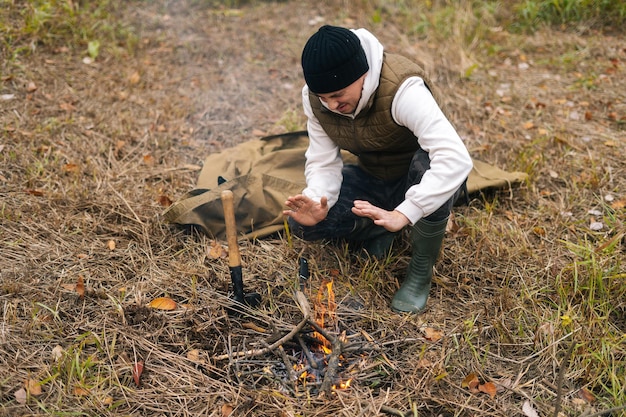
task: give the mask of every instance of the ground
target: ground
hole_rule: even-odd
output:
[[[626,62],[623,34],[586,28],[544,28],[531,35],[511,33],[486,21],[484,31],[457,21],[446,38],[410,30],[400,7],[375,11],[365,2],[253,2],[236,9],[184,0],[122,3],[115,10],[131,34],[121,45],[103,43],[97,56],[58,40],[26,43],[20,53],[4,44],[0,88],[0,274],[0,415],[220,416],[375,415],[483,416],[552,415],[557,407],[567,416],[625,406],[626,393],[626,289],[624,270]],[[517,187],[473,196],[469,205],[458,207],[438,264],[427,311],[417,316],[394,314],[388,305],[408,263],[407,248],[400,244],[390,258],[380,262],[354,258],[336,246],[300,242],[282,235],[240,244],[246,285],[262,294],[262,306],[240,317],[228,316],[230,272],[225,258],[212,256],[212,237],[186,233],[162,221],[165,207],[193,188],[205,156],[259,136],[303,129],[306,125],[300,110],[300,51],[307,38],[323,23],[369,28],[390,50],[407,55],[423,65],[443,92],[443,104],[474,157],[506,170],[526,172],[530,179]],[[295,336],[281,340],[303,321],[304,303],[296,297],[298,259],[304,254],[310,261],[311,279],[303,293],[316,316],[327,307],[327,336],[343,348],[334,389],[320,390],[324,375],[302,375],[303,349]],[[160,297],[176,302],[175,309],[158,309],[150,302]],[[308,330],[301,338],[310,349],[318,349]],[[271,351],[239,357],[236,353],[269,347]],[[7,2],[17,20],[21,2]],[[328,297],[327,281],[332,281],[335,304]]]

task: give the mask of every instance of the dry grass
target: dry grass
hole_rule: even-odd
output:
[[[5,38],[0,89],[0,249],[0,415],[225,416],[231,407],[238,416],[370,416],[388,414],[447,416],[517,416],[526,400],[541,415],[553,415],[557,403],[564,416],[582,415],[626,405],[626,287],[624,271],[626,178],[624,118],[626,114],[626,52],[619,38],[598,33],[583,35],[545,30],[528,37],[478,29],[467,15],[459,15],[456,29],[444,38],[432,32],[412,35],[406,9],[389,8],[379,23],[371,24],[372,5],[338,1],[259,3],[234,11],[188,2],[123,3],[114,11],[134,35],[119,44],[104,43],[94,64],[81,63],[86,51],[78,40],[64,45],[64,37],[30,45],[18,18],[21,2],[8,2],[14,34]],[[330,23],[369,27],[392,49],[413,56],[429,68],[446,93],[446,106],[474,156],[506,169],[529,172],[530,181],[519,189],[480,195],[454,212],[458,229],[447,235],[427,311],[417,316],[394,315],[387,306],[409,261],[403,241],[389,259],[379,263],[351,257],[343,248],[277,238],[241,243],[245,284],[263,295],[263,305],[240,318],[228,317],[224,308],[230,305],[228,262],[208,257],[209,238],[174,230],[160,220],[164,195],[173,200],[192,188],[205,155],[262,134],[303,127],[299,109],[299,51],[320,20]],[[303,320],[296,298],[298,257],[309,258],[312,275],[305,294],[312,305],[323,280],[333,278],[338,317],[330,335],[346,334],[340,377],[353,379],[351,387],[320,398],[318,385],[289,379],[289,366],[296,363],[302,349],[291,340],[283,351],[239,359],[215,357],[267,346]],[[471,393],[462,381],[471,373],[498,386],[498,394]],[[169,296],[180,306],[172,312],[146,308],[150,299]],[[32,386],[24,402],[15,397],[28,379],[41,383],[41,395]],[[133,380],[132,369],[137,360],[146,363],[139,388]],[[87,289],[83,298],[73,289],[81,276]],[[594,396],[592,403],[581,397],[581,391]],[[601,230],[591,228],[593,221],[604,224]],[[16,47],[31,51],[13,56]]]

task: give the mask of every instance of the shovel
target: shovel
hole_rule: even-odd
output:
[[[249,293],[245,293],[244,289],[240,253],[237,238],[237,230],[234,209],[234,199],[232,191],[228,190],[224,190],[221,194],[221,199],[223,207],[229,257],[229,268],[234,294],[233,298],[238,303],[251,307],[255,307],[259,305],[261,300],[260,294],[253,292]],[[229,309],[229,312],[236,312]]]

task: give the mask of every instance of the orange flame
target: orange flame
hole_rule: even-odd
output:
[[[345,390],[350,388],[351,383],[352,379],[348,379],[348,380],[340,382],[338,385],[333,385],[332,389],[333,388],[335,390]]]
[[[315,321],[320,327],[324,328],[327,322],[330,324],[334,324],[336,320],[336,308],[335,295],[333,289],[333,280],[324,279],[318,291],[315,303],[314,302]],[[321,335],[314,331],[313,335],[320,343],[322,350],[327,354],[331,352],[330,346],[330,342]]]

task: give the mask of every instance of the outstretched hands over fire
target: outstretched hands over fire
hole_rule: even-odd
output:
[[[403,214],[396,210],[390,211],[380,208],[366,201],[360,200],[355,200],[352,210],[353,213],[361,217],[366,217],[372,219],[376,225],[380,226],[391,232],[397,232],[410,223],[409,219]]]
[[[326,218],[329,209],[327,197],[322,197],[319,203],[306,196],[301,194],[294,196],[290,196],[284,204],[290,209],[282,211],[284,215],[291,216],[295,221],[304,226],[313,226]]]

